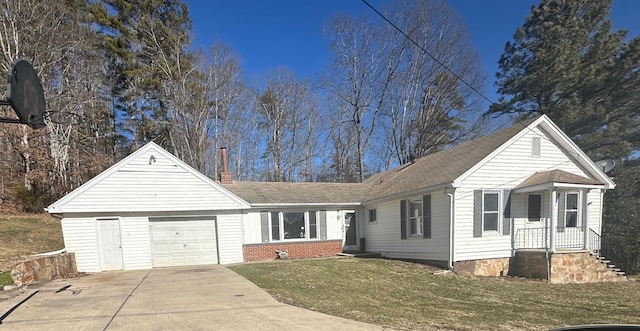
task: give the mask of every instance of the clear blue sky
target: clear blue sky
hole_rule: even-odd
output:
[[[215,42],[222,42],[232,47],[239,56],[247,79],[261,79],[270,71],[280,66],[289,67],[301,77],[313,77],[323,69],[329,60],[328,44],[323,31],[325,24],[337,13],[356,15],[376,15],[360,0],[185,0],[189,8],[195,32],[195,45],[205,48]],[[494,84],[497,63],[507,41],[511,40],[516,28],[522,25],[532,6],[539,4],[538,0],[444,0],[457,10],[467,25],[472,39],[488,78],[485,94],[493,101],[497,100]],[[632,37],[640,34],[640,0],[614,0],[611,15],[614,29],[627,29]],[[375,8],[382,9],[391,0],[368,0]]]

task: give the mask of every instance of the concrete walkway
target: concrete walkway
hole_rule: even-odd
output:
[[[267,293],[241,276],[222,266],[168,268],[138,271],[104,272],[71,279],[57,280],[29,287],[26,292],[0,293],[0,317],[37,289],[36,294],[5,317],[0,325],[0,330],[201,330],[386,330],[382,327],[345,319],[307,310],[277,302]],[[55,294],[58,289],[66,285],[72,285],[67,289]]]

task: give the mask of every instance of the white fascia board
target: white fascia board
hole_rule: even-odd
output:
[[[352,202],[350,203],[261,203],[251,204],[251,208],[278,208],[301,207],[307,207],[305,206],[314,207],[321,207],[325,206],[338,207],[358,207],[362,205],[360,202]]]
[[[511,192],[518,193],[527,193],[544,191],[553,188],[564,189],[562,188],[569,189],[605,189],[605,184],[600,185],[596,184],[581,184],[559,183],[547,183],[522,188],[518,189],[515,189]]]
[[[371,200],[366,201],[362,203],[362,206],[367,206],[376,204],[382,202],[404,198],[422,194],[441,190],[445,188],[457,188],[452,183],[448,182],[446,183],[440,184],[422,188],[415,190],[394,194]]]
[[[569,148],[576,154],[575,161],[584,167],[590,175],[605,183],[605,189],[611,189],[615,188],[615,184],[577,145],[561,130],[557,126],[557,125],[547,118],[545,114],[540,118],[544,119],[544,124],[543,129],[549,129],[551,132],[550,136],[559,141],[563,147],[568,145]]]

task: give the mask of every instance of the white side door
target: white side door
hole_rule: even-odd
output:
[[[103,270],[123,270],[122,257],[122,253],[119,222],[119,219],[97,219],[101,268]]]

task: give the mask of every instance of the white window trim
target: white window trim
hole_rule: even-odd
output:
[[[373,207],[375,208],[369,208],[367,212],[368,223],[375,224],[377,223],[377,208]],[[372,221],[371,218],[371,214],[372,210],[375,215],[375,217]]]
[[[324,240],[320,238],[320,225],[319,212],[318,210],[312,211],[304,210],[306,211],[294,210],[284,210],[286,211],[268,212],[269,226],[269,236],[270,242],[288,242],[311,241],[315,241]],[[301,238],[287,239],[284,238],[284,220],[283,213],[299,213],[302,212],[304,216],[305,236]],[[310,234],[310,222],[309,213],[313,212],[316,213],[316,238],[309,238]],[[273,234],[272,230],[273,222],[272,215],[274,212],[278,214],[279,238],[281,239],[273,239]]]
[[[564,192],[564,208],[563,212],[564,214],[564,228],[582,228],[582,220],[581,222],[582,217],[581,206],[582,196],[581,192],[577,191]],[[576,209],[568,209],[568,204],[567,202],[569,194],[573,194],[577,195]],[[567,214],[569,212],[576,212],[576,227],[571,227],[567,226],[568,221]]]
[[[488,235],[497,234],[495,235],[501,234],[503,218],[501,210],[503,210],[502,201],[502,194],[503,194],[502,190],[495,189],[482,190],[482,231],[483,235],[487,234]],[[497,212],[497,230],[485,230],[485,212],[484,208],[485,204],[485,194],[498,194],[498,204],[496,214]]]
[[[422,214],[415,217],[411,217],[411,204],[418,204],[422,205],[422,199],[409,199],[408,202],[409,205],[407,225],[408,229],[407,230],[408,237],[423,238],[423,232],[422,230],[424,226],[423,222],[424,218],[424,206],[422,206]],[[417,233],[412,233],[412,223],[415,218],[417,222],[416,226]]]

